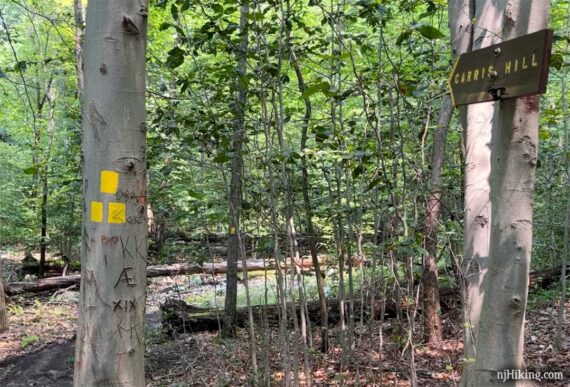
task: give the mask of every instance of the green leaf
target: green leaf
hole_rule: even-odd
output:
[[[30,167],[23,169],[23,172],[28,175],[33,175],[37,173],[38,173],[38,168],[34,166],[35,167]]]
[[[420,34],[425,37],[429,39],[437,39],[441,38],[445,36],[441,31],[436,28],[432,26],[427,25],[423,25],[417,29]]]
[[[178,8],[176,5],[177,4],[172,4],[170,9],[171,13],[172,16],[174,20],[178,20],[179,15]]]
[[[188,192],[187,192],[189,197],[199,200],[203,200],[206,196],[205,194],[194,191],[190,189],[189,188]]]
[[[556,53],[552,55],[550,61],[550,66],[558,70],[560,70],[564,64],[564,60],[563,56],[559,53]]]
[[[213,162],[218,163],[224,163],[230,160],[231,159],[228,155],[227,153],[219,153],[214,157]]]
[[[172,69],[176,68],[183,64],[185,58],[184,57],[186,53],[185,51],[178,47],[174,47],[173,49],[168,52],[168,57],[166,62],[166,66]]]
[[[376,186],[381,182],[381,178],[377,178],[373,180],[367,185],[366,191],[369,191]]]
[[[212,9],[216,12],[219,13],[223,13],[224,9],[222,5],[215,3],[212,5]]]
[[[539,132],[539,139],[542,140],[546,140],[550,139],[551,135],[550,134],[547,130],[543,129],[540,129]]]
[[[323,81],[318,83],[317,83],[310,86],[304,90],[301,96],[304,99],[306,99],[318,92],[324,92],[329,90],[330,89],[330,85],[327,81]]]
[[[247,20],[248,19],[252,21],[262,21],[263,19],[263,13],[259,12],[248,12],[250,13],[246,13]]]
[[[15,64],[14,69],[16,71],[26,71],[28,63],[29,62],[23,61],[19,61]]]
[[[396,41],[396,45],[400,45],[411,36],[412,32],[413,31],[409,29],[401,33],[398,37]]]
[[[171,23],[167,22],[163,22],[159,27],[159,31],[164,31],[171,27],[172,25]]]
[[[355,179],[359,176],[364,172],[364,169],[362,165],[357,166],[353,171],[352,169],[352,178]]]

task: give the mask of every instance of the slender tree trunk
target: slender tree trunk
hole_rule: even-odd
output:
[[[321,352],[328,352],[328,326],[327,305],[326,296],[324,290],[324,274],[322,273],[318,259],[318,254],[316,242],[317,238],[312,218],[313,216],[311,199],[309,193],[309,178],[307,160],[304,151],[307,145],[308,133],[308,128],[312,113],[312,107],[310,98],[306,97],[304,101],[305,105],[305,112],[303,118],[300,149],[301,155],[301,166],[302,178],[301,182],[305,214],[305,220],[307,224],[308,243],[315,273],[317,287],[321,313]],[[303,94],[306,86],[299,62],[295,51],[290,40],[290,29],[288,29],[288,34],[287,39],[292,63],[297,79],[299,91]]]
[[[49,189],[48,185],[49,163],[54,132],[56,124],[55,117],[55,95],[52,87],[53,83],[51,77],[46,84],[45,93],[41,104],[38,104],[38,111],[42,112],[46,101],[49,107],[48,111],[47,136],[49,139],[49,144],[44,152],[42,165],[40,172],[40,179],[42,186],[42,190],[40,210],[40,251],[39,276],[45,276],[46,256],[48,242],[47,229],[48,225],[47,212]],[[44,65],[44,72],[47,72],[47,70]]]
[[[563,253],[561,260],[561,268],[560,283],[561,291],[556,332],[556,336],[557,346],[560,351],[566,350],[565,345],[565,338],[563,334],[563,325],[565,320],[567,292],[566,288],[567,284],[566,279],[567,273],[566,268],[568,260],[569,245],[570,211],[570,192],[568,195],[564,228]],[[567,166],[567,175],[570,173]],[[567,179],[567,180],[570,185],[570,179]],[[0,297],[2,296],[0,291]]]
[[[472,384],[477,386],[504,383],[497,380],[496,370],[513,369],[523,370],[524,321],[528,289],[528,281],[532,240],[532,218],[533,184],[537,160],[539,106],[538,95],[521,98],[504,100],[497,104],[491,143],[491,177],[490,181],[492,206],[491,225],[491,239],[487,272],[483,287],[485,295],[482,306],[476,345],[476,359]],[[546,28],[550,12],[549,1],[529,2],[525,0],[509,0],[504,3],[502,38],[507,40]],[[521,385],[522,382],[510,381],[510,385]]]
[[[8,330],[9,326],[8,314],[7,311],[5,295],[3,283],[3,273],[2,267],[0,262],[0,333],[4,332],[4,331]]]
[[[310,368],[308,364],[306,333],[307,327],[307,320],[303,306],[305,301],[304,289],[301,283],[301,276],[300,271],[294,270],[289,278],[290,283],[291,309],[291,317],[293,321],[293,360],[294,384],[299,385],[300,360],[298,358],[299,353],[298,348],[299,342],[298,338],[301,337],[305,356],[305,379],[310,382]],[[294,214],[294,195],[291,185],[292,178],[285,159],[280,162],[281,181],[284,193],[283,197],[287,239],[289,248],[289,255],[296,260],[300,257]],[[273,101],[276,118],[275,126],[280,154],[284,154],[288,151],[284,135],[285,124],[284,95],[283,78],[279,75],[276,80],[277,86],[277,94]],[[278,61],[277,70],[280,75],[283,68],[283,61],[287,48],[287,40],[289,17],[289,8],[285,9],[283,1],[279,1],[280,28],[279,29],[277,57]],[[297,317],[295,291],[299,291],[300,315]],[[295,274],[297,274],[297,284],[295,284]]]
[[[565,347],[563,335],[563,324],[565,319],[566,299],[567,294],[566,287],[567,266],[569,249],[570,230],[570,189],[567,193],[568,197],[567,199],[566,214],[564,228],[563,253],[560,259],[561,269],[561,275],[560,280],[561,290],[557,328],[557,345],[559,350],[564,351]],[[565,143],[564,151],[566,155],[570,150],[570,132],[568,122],[568,107],[566,91],[566,78],[565,75],[562,79],[562,100],[564,117]],[[567,187],[570,187],[570,161],[568,157],[566,157],[565,169],[566,175]]]
[[[41,225],[40,248],[39,277],[44,276],[45,272],[46,253],[47,247],[47,213],[48,191],[48,170],[47,166],[42,168],[41,178],[42,184],[41,211]]]
[[[273,117],[277,113],[274,105],[275,95],[275,90],[266,89],[265,84],[271,84],[271,75],[264,71],[264,66],[260,66],[260,76],[258,95],[259,95],[261,115],[261,125],[264,129],[265,143],[265,165],[267,169],[267,174],[269,182],[269,194],[270,222],[273,241],[273,255],[278,263],[283,262],[280,247],[278,224],[277,203],[277,180],[273,168],[271,152],[273,148],[273,138],[270,132]],[[285,377],[285,386],[290,386],[291,382],[291,359],[289,338],[287,328],[288,320],[286,286],[286,271],[282,270],[279,264],[277,267],[276,273],[277,291],[277,300],[279,304],[279,340],[281,347],[280,356],[280,360]],[[255,37],[257,56],[260,64],[266,64],[270,62],[267,46],[262,49],[262,45],[263,39],[258,20],[254,18],[253,22],[255,33]],[[260,5],[256,2],[255,7],[256,12],[260,12]],[[267,281],[265,282],[266,289],[265,300],[267,305]],[[267,316],[264,314],[264,320],[267,324]],[[270,105],[274,111],[269,110]],[[266,373],[270,372],[266,367]]]
[[[78,90],[81,95],[84,87],[83,62],[83,38],[84,24],[83,9],[82,0],[74,0],[74,7],[75,29],[75,57],[77,84]]]
[[[425,223],[425,247],[428,253],[424,260],[424,265],[422,277],[424,325],[424,340],[429,343],[441,341],[442,337],[442,331],[440,315],[440,306],[437,261],[437,230],[441,208],[442,190],[442,171],[445,154],[445,147],[447,131],[453,110],[450,95],[445,95],[443,101],[437,127],[434,133],[433,150],[431,164],[431,185],[428,199]]]
[[[84,199],[81,256],[82,270],[78,330],[76,348],[74,386],[102,385],[144,386],[144,316],[146,296],[146,266],[147,256],[146,181],[145,66],[147,18],[147,0],[91,0],[88,5],[85,50],[85,87],[83,109]]]
[[[228,242],[228,269],[226,281],[225,315],[223,332],[226,336],[232,332],[234,323],[237,303],[237,264],[240,253],[239,239],[240,225],[240,215],[242,204],[242,182],[243,166],[242,145],[245,134],[245,112],[247,101],[247,88],[242,79],[247,73],[247,58],[248,40],[247,17],[249,10],[248,2],[243,1],[240,10],[240,42],[238,56],[237,77],[235,81],[237,95],[234,108],[235,122],[235,131],[232,139],[233,153],[229,194],[230,220]]]
[[[259,380],[257,358],[257,352],[255,328],[252,306],[250,295],[247,263],[245,255],[245,251],[242,239],[238,233],[238,241],[240,249],[241,262],[242,266],[242,275],[244,280],[248,317],[248,326],[250,338],[250,355],[252,367],[252,374],[254,385],[257,385]],[[241,7],[242,14],[246,15],[247,5]],[[234,311],[234,320],[236,314]]]

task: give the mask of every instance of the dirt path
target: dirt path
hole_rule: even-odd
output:
[[[72,386],[73,376],[73,364],[74,340],[54,344],[31,353],[16,357],[7,359],[0,363],[0,386],[10,387],[31,386],[54,387],[63,387]]]

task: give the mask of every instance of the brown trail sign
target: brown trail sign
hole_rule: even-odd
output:
[[[552,38],[552,30],[545,29],[540,31],[461,55],[455,63],[451,74],[448,80],[452,101],[455,106],[545,93],[547,84]]]

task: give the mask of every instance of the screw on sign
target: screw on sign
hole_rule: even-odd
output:
[[[540,31],[461,55],[455,63],[448,81],[453,104],[456,106],[474,103],[525,96],[544,93],[546,90],[552,42],[552,30],[545,29]]]

